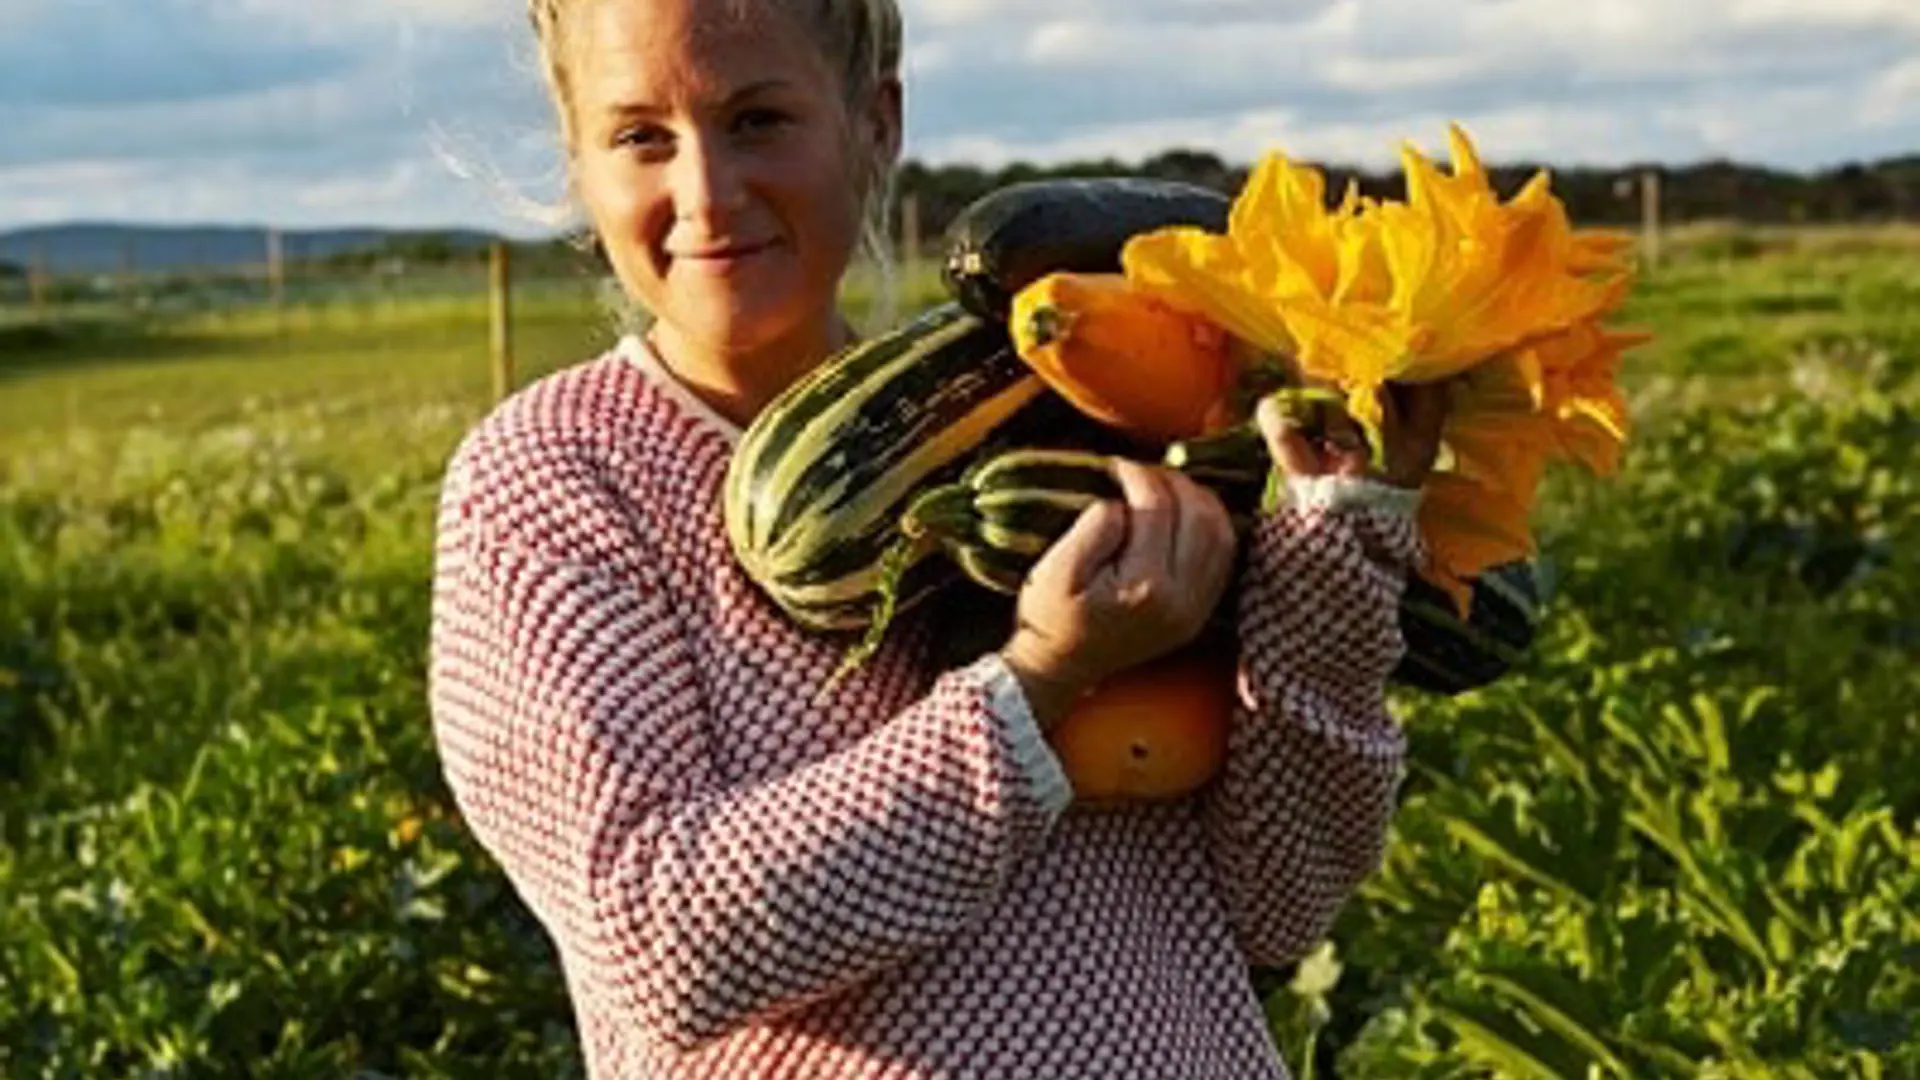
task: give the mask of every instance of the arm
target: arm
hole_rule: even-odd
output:
[[[1352,891],[1379,865],[1405,757],[1405,736],[1384,707],[1385,680],[1403,650],[1396,613],[1406,571],[1418,555],[1413,493],[1354,479],[1327,476],[1293,481],[1294,504],[1260,521],[1254,532],[1237,615],[1242,657],[1242,700],[1234,715],[1226,766],[1204,805],[1209,847],[1231,923],[1252,963],[1277,966],[1295,960],[1323,937]]]
[[[991,909],[1019,864],[1039,847],[1071,794],[1003,664],[995,657],[942,677],[928,696],[856,744],[767,784],[728,789],[714,773],[699,679],[664,598],[598,566],[569,565],[497,544],[469,543],[442,550],[436,593],[432,689],[434,721],[449,782],[465,817],[557,941],[584,1009],[602,1012],[678,1050],[693,1050],[746,1025],[834,995],[943,942]]]

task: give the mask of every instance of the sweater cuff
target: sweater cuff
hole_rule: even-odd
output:
[[[1395,517],[1412,518],[1417,514],[1422,492],[1417,488],[1402,488],[1363,478],[1327,474],[1312,476],[1290,476],[1287,480],[1290,501],[1297,507],[1336,510],[1353,508],[1383,511]]]
[[[1011,744],[1014,756],[1023,775],[1029,779],[1033,795],[1044,808],[1049,819],[1058,817],[1073,800],[1073,790],[1062,765],[1048,743],[1033,713],[1017,678],[999,654],[993,652],[977,662],[974,670],[981,678],[987,693],[989,711],[1001,725]]]

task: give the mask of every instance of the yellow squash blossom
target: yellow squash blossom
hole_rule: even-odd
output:
[[[1630,287],[1629,238],[1616,233],[1574,230],[1543,172],[1505,203],[1500,200],[1469,138],[1456,126],[1450,130],[1453,170],[1446,174],[1412,148],[1402,152],[1408,193],[1404,202],[1363,199],[1350,189],[1338,207],[1328,207],[1322,174],[1275,153],[1261,160],[1235,202],[1226,236],[1180,227],[1139,236],[1127,245],[1122,262],[1129,277],[1168,301],[1196,312],[1264,351],[1290,358],[1303,376],[1337,386],[1347,395],[1348,411],[1378,440],[1385,383],[1457,380],[1455,407],[1445,434],[1451,465],[1427,483],[1421,522],[1430,553],[1427,575],[1464,598],[1466,579],[1492,565],[1532,553],[1528,521],[1541,472],[1549,459],[1573,458],[1602,473],[1614,469],[1627,431],[1626,409],[1615,384],[1620,354],[1642,339],[1603,330],[1600,322],[1617,311]]]

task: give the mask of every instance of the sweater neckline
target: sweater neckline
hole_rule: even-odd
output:
[[[647,379],[684,409],[723,437],[732,446],[737,446],[744,433],[742,428],[722,415],[696,394],[668,369],[640,335],[629,334],[621,337],[616,350],[622,359],[638,368]]]

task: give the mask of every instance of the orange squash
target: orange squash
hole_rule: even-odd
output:
[[[1234,699],[1234,668],[1229,651],[1214,647],[1193,647],[1113,676],[1085,696],[1048,733],[1048,740],[1062,764],[1079,801],[1094,804],[1136,800],[1172,800],[1194,792],[1214,777],[1225,760],[1229,725]]]
[[[1146,442],[1165,443],[1200,435],[1220,425],[1237,372],[1229,337],[1210,321],[1172,307],[1132,285],[1122,274],[1061,273],[1045,276],[1015,295],[1009,327],[1018,353],[1046,384],[1089,416]]]

